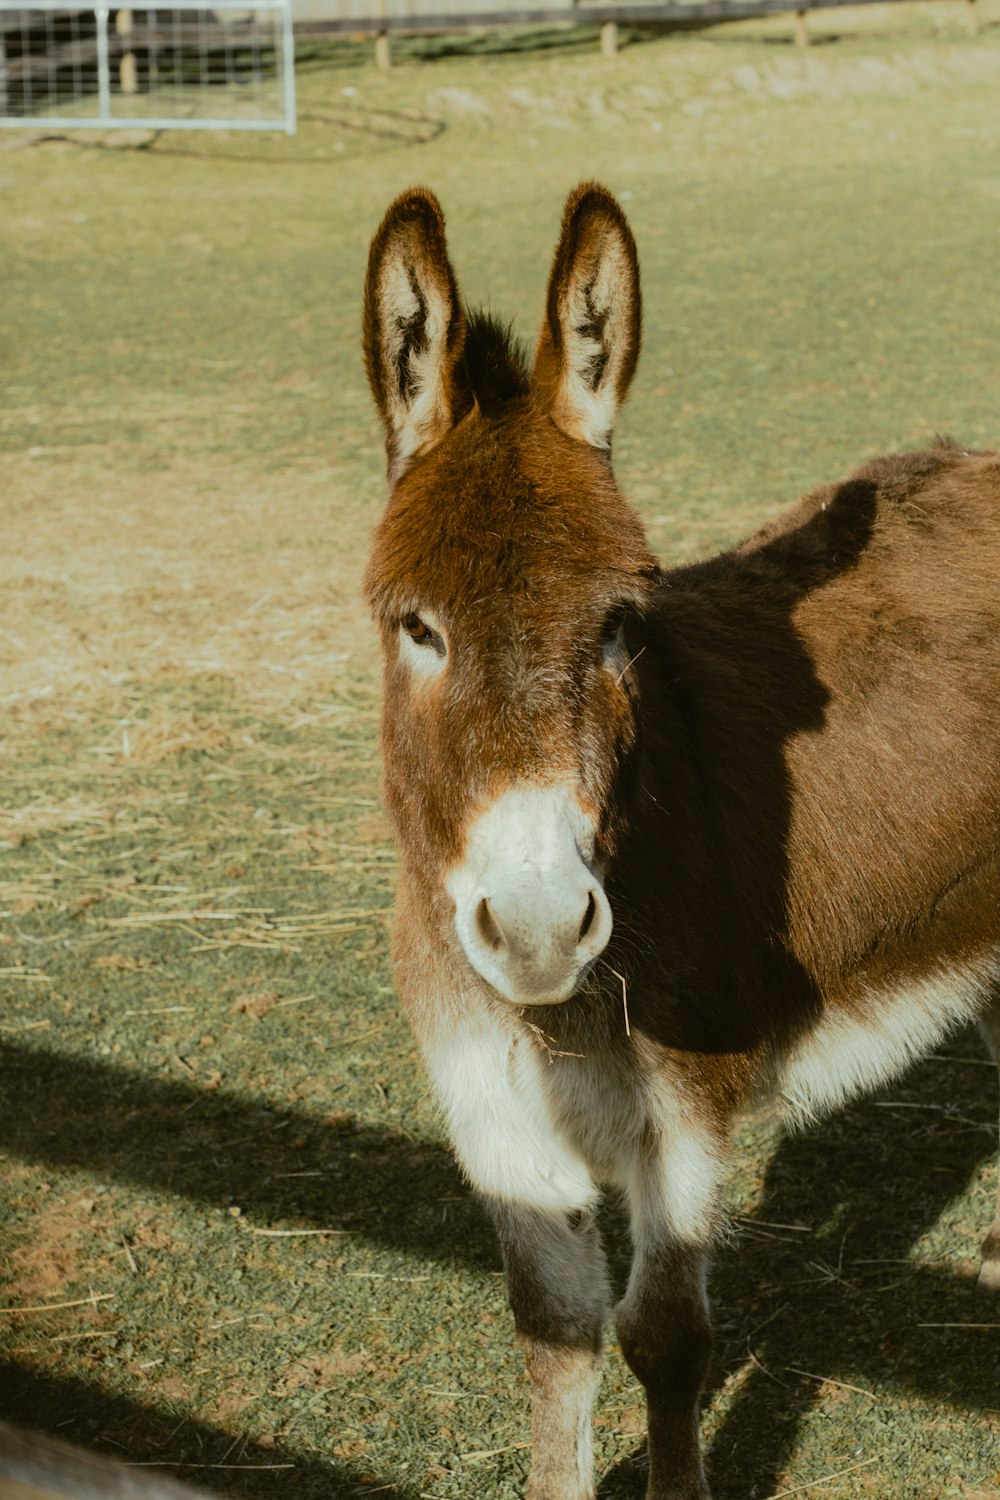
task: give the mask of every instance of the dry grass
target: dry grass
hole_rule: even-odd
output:
[[[281,716],[325,696],[332,700],[317,711],[332,719],[358,711],[349,694],[363,682],[370,707],[372,638],[359,599],[359,573],[371,517],[351,505],[332,471],[262,476],[243,464],[174,461],[154,478],[134,473],[134,454],[120,454],[103,452],[99,478],[81,475],[78,461],[7,453],[0,459],[0,485],[13,502],[5,515],[4,618],[0,633],[0,669],[5,717],[39,730],[83,713],[114,715],[128,731],[128,749],[112,744],[110,752],[155,759],[185,749],[221,749],[229,742],[211,726],[159,714],[138,723],[129,714],[138,686],[207,680],[233,684],[254,711]]]

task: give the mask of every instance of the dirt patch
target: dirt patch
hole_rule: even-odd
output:
[[[275,990],[258,990],[239,995],[232,1002],[229,1008],[232,1013],[245,1014],[257,1019],[264,1017],[278,1002],[280,997]]]
[[[196,468],[178,459],[137,485],[134,475],[110,468],[85,510],[75,503],[75,466],[64,456],[35,458],[11,453],[0,456],[0,473],[6,492],[24,500],[5,514],[4,628],[0,635],[1,705],[36,730],[65,723],[68,702],[102,704],[121,713],[121,730],[106,752],[151,762],[189,750],[219,750],[228,745],[227,730],[202,719],[163,709],[149,716],[137,711],[130,684],[157,679],[164,683],[210,677],[235,682],[262,707],[316,697],[342,683],[368,620],[358,598],[369,518],[346,504],[335,535],[327,522],[338,501],[338,482],[330,472],[277,479],[214,459]],[[276,524],[283,533],[280,547],[273,545]]]
[[[77,1283],[81,1260],[82,1242],[91,1237],[97,1222],[95,1214],[96,1199],[82,1191],[64,1201],[52,1202],[40,1210],[32,1221],[30,1241],[14,1248],[9,1259],[10,1280],[5,1293],[13,1305],[26,1305],[57,1300],[58,1295]]]
[[[368,1354],[362,1351],[349,1354],[337,1345],[332,1348],[301,1355],[292,1364],[282,1382],[282,1394],[306,1388],[320,1390],[327,1389],[343,1378],[365,1373],[372,1373],[377,1366]]]

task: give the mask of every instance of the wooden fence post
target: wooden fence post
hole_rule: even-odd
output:
[[[978,35],[979,31],[979,16],[977,0],[966,0],[966,18],[968,30],[972,36]]]
[[[376,66],[383,71],[391,68],[391,53],[389,31],[381,30],[376,33],[375,44],[375,56]],[[386,0],[376,0],[375,9],[375,15],[379,18],[384,18],[386,14]]]
[[[808,13],[804,8],[795,11],[795,43],[798,48],[807,48],[809,44]]]
[[[612,58],[616,56],[618,48],[618,23],[612,19],[602,23],[600,35],[600,43],[602,55],[608,58]]]
[[[130,45],[126,40],[119,66],[119,79],[122,93],[126,95],[135,95],[138,91],[136,61],[135,53],[130,49]],[[133,12],[128,9],[120,9],[116,15],[115,30],[121,38],[130,38],[133,30]]]

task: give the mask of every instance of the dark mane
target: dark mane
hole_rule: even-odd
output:
[[[500,409],[508,403],[528,394],[530,377],[527,353],[522,343],[514,334],[512,325],[484,309],[471,309],[467,315],[467,335],[463,355],[463,367],[468,386],[483,414],[487,416],[499,415]]]

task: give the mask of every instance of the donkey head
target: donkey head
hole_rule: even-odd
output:
[[[639,276],[634,240],[617,202],[600,186],[583,185],[568,198],[548,289],[547,309],[532,368],[496,321],[464,310],[448,258],[441,209],[431,192],[415,188],[393,203],[372,242],[364,300],[364,349],[369,379],[387,434],[390,500],[376,534],[365,587],[384,643],[385,689],[382,732],[387,804],[399,837],[409,915],[448,944],[494,992],[516,1006],[568,1000],[609,940],[613,920],[602,879],[616,848],[622,781],[636,742],[638,686],[634,631],[651,594],[657,571],[641,528],[617,491],[608,458],[612,426],[637,364],[640,332]]]

